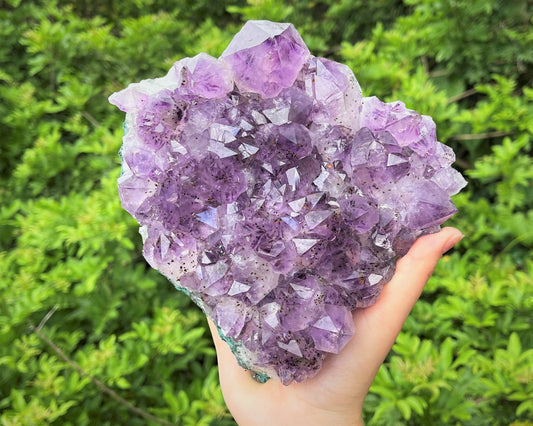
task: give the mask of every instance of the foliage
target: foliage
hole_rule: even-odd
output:
[[[71,363],[141,410],[167,422],[184,425],[234,424],[220,395],[214,354],[202,313],[143,262],[136,224],[121,208],[116,194],[122,114],[107,104],[106,96],[133,81],[163,74],[176,59],[205,51],[217,56],[246,19],[274,19],[294,22],[313,52],[350,64],[366,94],[405,101],[408,106],[435,118],[440,138],[458,152],[457,166],[469,179],[468,189],[454,198],[460,213],[450,221],[468,236],[452,254],[445,256],[375,380],[365,405],[365,417],[369,425],[533,424],[533,340],[531,313],[533,306],[533,169],[532,165],[533,113],[533,35],[531,2],[486,0],[386,0],[371,2],[344,0],[250,0],[198,1],[136,0],[131,2],[74,0],[70,2],[9,0],[0,3],[0,137],[0,363],[0,423],[7,425],[46,424],[153,424],[104,391]],[[61,350],[70,363],[47,343],[48,339]]]

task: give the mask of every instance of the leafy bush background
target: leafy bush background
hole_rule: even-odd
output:
[[[440,140],[452,146],[458,154],[457,166],[469,178],[469,187],[455,198],[460,213],[450,221],[468,236],[453,253],[445,255],[372,387],[364,408],[368,425],[533,424],[533,161],[533,52],[532,1],[523,0],[383,0],[371,2],[360,0],[247,0],[182,0],[86,1],[0,0],[0,423],[4,425],[57,424],[65,425],[150,423],[107,394],[57,354],[41,336],[45,336],[83,370],[141,410],[167,422],[183,425],[234,425],[223,401],[218,384],[214,352],[200,311],[143,262],[136,224],[120,207],[116,191],[123,115],[106,102],[107,95],[137,80],[164,74],[175,60],[204,51],[217,56],[246,19],[266,19],[294,22],[314,54],[340,60],[352,67],[366,95],[377,95],[387,100],[403,99],[410,107],[435,117]]]

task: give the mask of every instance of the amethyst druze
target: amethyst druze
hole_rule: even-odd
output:
[[[374,97],[363,98],[358,82],[347,66],[311,54],[293,25],[254,20],[246,23],[219,59],[203,54],[176,62],[165,77],[138,82],[111,96],[109,101],[127,113],[122,154],[123,173],[118,182],[122,206],[139,221],[146,260],[192,298],[216,324],[242,365],[263,377],[277,377],[284,385],[316,375],[326,354],[339,352],[355,331],[351,311],[374,304],[382,288],[393,275],[397,258],[405,254],[418,236],[437,231],[442,223],[457,211],[450,198],[466,184],[462,176],[450,167],[455,158],[452,149],[436,141],[434,120],[406,108],[402,102],[385,103]]]

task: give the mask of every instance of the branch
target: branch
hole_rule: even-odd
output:
[[[436,70],[429,73],[429,76],[434,78],[437,77],[447,76],[449,73],[449,71],[445,70]]]
[[[88,378],[93,383],[103,392],[107,394],[116,401],[126,407],[130,411],[150,421],[167,426],[174,426],[174,424],[158,418],[136,407],[109,388],[97,379],[91,376],[81,368],[81,366],[69,358],[64,352],[42,333],[41,329],[45,322],[53,313],[54,309],[53,308],[42,321],[39,327],[35,327],[32,323],[29,327],[43,341],[64,361],[83,376]]]
[[[84,118],[85,118],[92,124],[96,127],[100,127],[100,123],[89,113],[86,111],[82,111],[81,113]]]
[[[450,97],[447,101],[448,104],[453,103],[473,95],[477,93],[477,90],[474,88],[467,90],[457,95]]]
[[[449,137],[449,139],[454,140],[474,140],[494,138],[499,137],[512,135],[515,132],[509,131],[496,131],[492,132],[475,134],[461,134]]]
[[[429,74],[429,66],[427,57],[424,54],[422,57],[421,55],[421,60],[424,70],[425,73],[428,74]]]
[[[460,167],[464,169],[470,169],[472,168],[472,164],[469,162],[459,158],[456,158],[455,162],[453,163]]]
[[[55,304],[50,311],[46,314],[37,327],[37,330],[40,331],[55,312],[58,308],[58,304]]]

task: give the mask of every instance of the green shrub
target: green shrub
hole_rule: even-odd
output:
[[[371,388],[364,410],[367,424],[405,424],[424,425],[533,424],[533,338],[531,316],[533,301],[533,183],[532,150],[533,120],[532,12],[530,2],[408,0],[358,1],[305,1],[259,0],[214,2],[137,0],[133,2],[74,0],[70,2],[9,0],[0,4],[0,143],[0,370],[0,424],[60,424],[234,424],[224,404],[218,383],[215,356],[202,313],[143,261],[136,223],[121,209],[116,192],[123,115],[108,104],[106,96],[133,81],[163,74],[175,60],[204,51],[218,56],[245,19],[266,18],[294,22],[313,52],[350,64],[366,94],[405,101],[408,106],[435,117],[440,139],[454,147],[458,155],[457,165],[469,179],[469,187],[455,198],[460,213],[450,221],[468,236],[452,254],[445,256]]]

